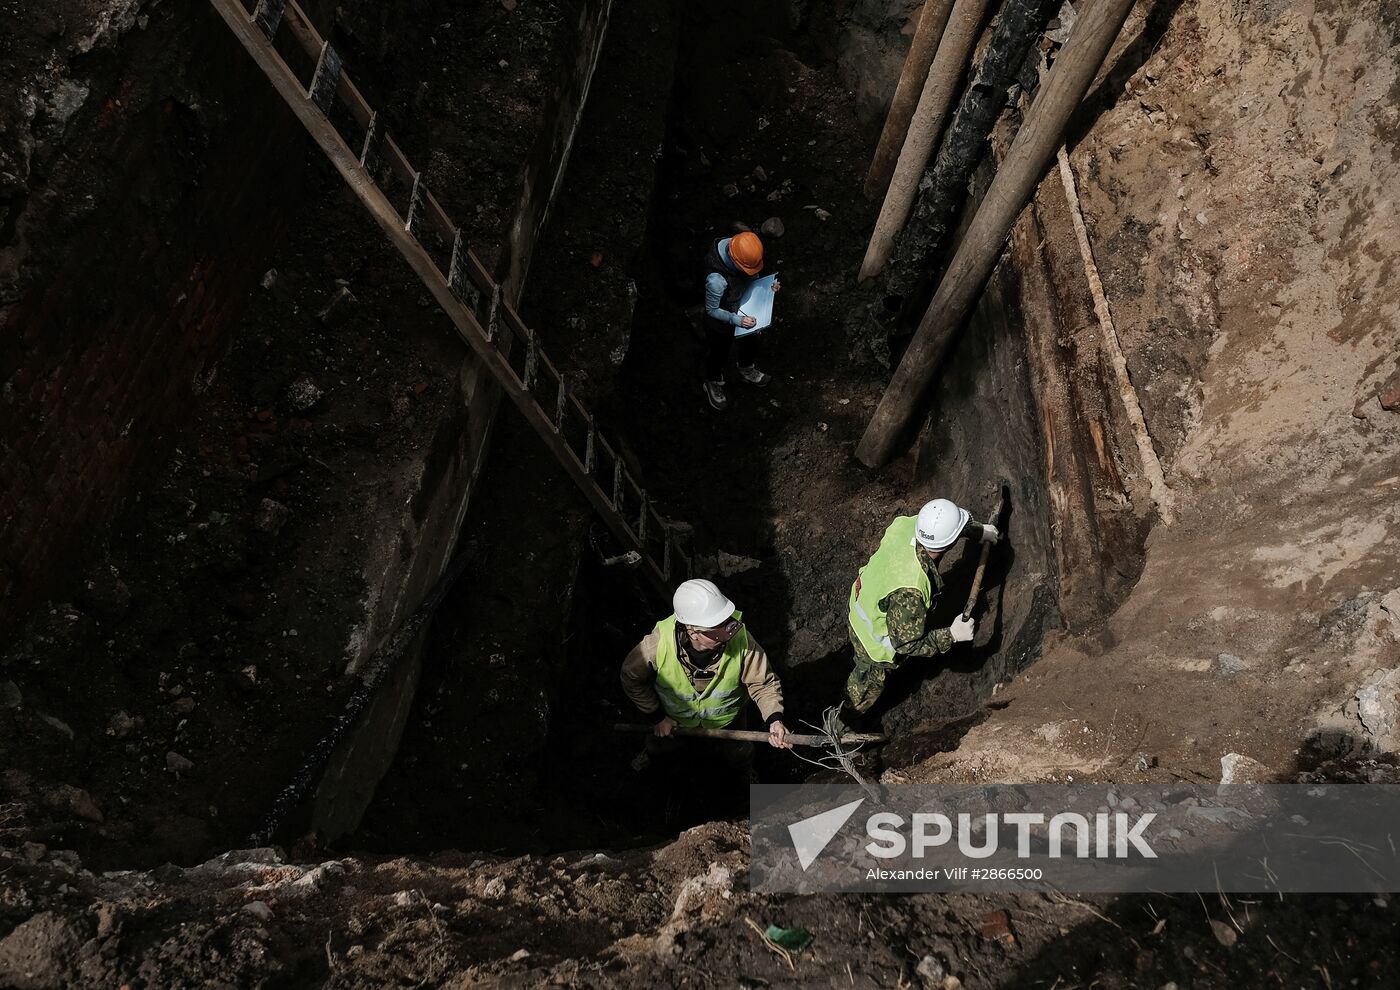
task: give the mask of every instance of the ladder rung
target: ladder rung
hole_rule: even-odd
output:
[[[556,433],[563,434],[566,405],[567,391],[564,378],[561,373],[559,377],[557,395],[556,410],[554,424]]]
[[[421,210],[423,190],[422,183],[422,171],[415,173],[404,229],[412,233]]]
[[[498,283],[493,285],[489,311],[487,319],[486,333],[487,341],[494,344],[499,330],[499,323],[501,296],[501,287]]]
[[[538,335],[528,331],[527,327],[528,339],[528,345],[523,377],[523,385],[526,392],[530,391],[537,376],[539,355],[538,344]]]
[[[421,174],[407,160],[375,110],[367,104],[344,69],[341,56],[316,30],[296,0],[209,0],[359,198],[378,219],[390,241],[439,299],[443,287],[463,305],[444,307],[461,337],[482,356],[487,370],[501,384],[601,514],[616,537],[633,550],[640,550],[648,577],[662,585],[675,574],[690,572],[686,549],[672,539],[672,528],[654,509],[647,495],[558,368],[549,360],[536,333],[527,326],[465,242],[464,233],[446,216]],[[273,38],[282,27],[316,63],[309,87],[280,58]],[[330,118],[342,98],[355,123],[365,128],[357,171],[353,151]],[[446,278],[415,232],[426,225],[454,241]],[[374,177],[383,169],[413,190],[402,218]],[[502,350],[523,334],[527,348],[522,382]],[[551,429],[548,411],[533,391],[553,375],[557,388]],[[582,465],[568,435],[570,416],[585,423],[586,433]],[[608,458],[613,461],[611,501],[599,477]],[[634,497],[641,509],[634,526],[624,515]],[[510,334],[502,344],[502,329]]]
[[[464,302],[475,316],[478,312],[480,293],[473,283],[467,276],[465,270],[466,265],[465,258],[467,251],[461,229],[457,228],[455,233],[448,278],[449,286],[455,297]]]
[[[273,39],[281,22],[286,0],[258,0],[252,19],[257,26],[269,40]]]
[[[359,160],[361,167],[371,174],[371,178],[377,169],[378,163],[379,124],[377,111],[373,111],[368,123]]]
[[[340,57],[327,40],[323,45],[312,82],[307,94],[309,99],[319,107],[323,113],[329,114],[331,109],[339,82],[342,65]]]

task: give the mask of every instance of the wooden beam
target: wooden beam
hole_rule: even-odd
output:
[[[879,467],[888,461],[921,400],[952,337],[974,305],[1003,250],[1012,225],[1034,191],[1061,140],[1066,124],[1088,89],[1127,16],[1134,0],[1094,0],[1077,22],[1068,43],[1060,53],[963,238],[917,330],[856,449],[856,457],[868,467]]]
[[[904,225],[915,198],[919,181],[933,151],[977,38],[988,0],[954,0],[954,4],[898,156],[893,175],[859,272],[860,281],[868,280],[883,267],[893,250],[896,237]]]
[[[953,6],[953,0],[925,0],[916,30],[891,102],[879,140],[865,179],[864,192],[867,199],[873,199],[886,191],[922,90]]]

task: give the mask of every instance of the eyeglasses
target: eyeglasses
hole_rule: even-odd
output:
[[[741,620],[732,618],[719,626],[707,628],[702,628],[687,626],[687,632],[693,637],[702,638],[713,643],[725,643],[734,637],[742,626]]]

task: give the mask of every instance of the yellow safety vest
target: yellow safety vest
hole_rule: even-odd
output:
[[[742,627],[726,644],[714,675],[703,692],[697,692],[680,660],[676,634],[677,619],[674,614],[656,624],[655,630],[659,638],[656,661],[657,678],[654,685],[665,712],[681,726],[692,727],[722,728],[731,723],[741,711],[744,700],[741,673],[743,657],[748,648],[748,631]],[[741,613],[735,611],[734,618],[741,618]]]
[[[887,617],[880,604],[893,591],[903,588],[912,588],[922,594],[926,608],[932,601],[931,583],[913,544],[917,525],[917,516],[896,517],[887,529],[876,552],[859,572],[851,590],[849,604],[849,622],[871,659],[877,662],[888,663],[895,661],[897,652],[888,634]]]

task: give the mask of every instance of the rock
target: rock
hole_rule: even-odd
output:
[[[38,718],[45,723],[70,740],[75,738],[74,730],[66,723],[59,719],[51,715],[39,713]]]
[[[501,0],[502,7],[507,11],[515,11],[519,0]]]
[[[1393,748],[1391,738],[1400,728],[1400,668],[1375,671],[1356,693],[1357,715],[1367,733],[1387,750]]]
[[[1227,653],[1222,653],[1217,656],[1216,660],[1217,668],[1220,673],[1228,675],[1238,673],[1248,668],[1241,658],[1235,655]]]
[[[984,938],[1011,944],[1015,942],[1015,938],[1012,932],[1009,913],[1005,910],[998,910],[990,913],[983,917],[981,923],[981,932]]]
[[[78,957],[84,938],[80,937],[76,922],[66,920],[56,912],[44,911],[18,924],[0,943],[0,981],[16,990],[46,990],[53,987],[78,985],[72,967]]]
[[[166,765],[168,770],[172,772],[179,773],[188,771],[194,768],[194,763],[185,757],[173,751],[168,751],[166,755]]]
[[[1272,782],[1275,776],[1274,772],[1260,762],[1237,753],[1229,753],[1221,758],[1221,784],[1262,784]]]
[[[1238,940],[1238,933],[1234,927],[1223,921],[1212,919],[1210,925],[1212,932],[1216,939],[1222,946],[1231,947],[1235,945]]]
[[[482,892],[482,896],[487,899],[494,900],[504,896],[507,890],[507,886],[504,879],[500,877],[492,877],[483,887]]]
[[[23,703],[23,694],[13,680],[0,681],[0,708],[13,709],[21,707]]]
[[[55,788],[47,794],[45,800],[48,805],[56,810],[68,812],[82,819],[96,823],[101,823],[105,820],[103,814],[96,802],[86,790],[64,784]]]
[[[21,853],[31,862],[37,862],[41,861],[47,852],[47,846],[42,843],[30,841],[26,841],[21,844]]]
[[[737,185],[733,183],[728,183],[723,186],[721,191],[726,198],[734,198],[740,193]]]
[[[287,388],[287,401],[295,412],[304,414],[316,406],[325,394],[308,375],[302,375]]]
[[[925,987],[940,990],[947,975],[946,970],[941,960],[932,955],[925,955],[920,961],[916,969],[917,975],[923,980]]]
[[[107,734],[118,739],[125,738],[138,724],[136,719],[134,719],[123,710],[115,713],[108,722]]]
[[[265,901],[256,900],[247,903],[243,906],[242,910],[260,921],[266,922],[271,920],[275,915],[272,909]]]
[[[278,283],[279,274],[275,268],[268,270],[261,279],[261,287],[266,290],[271,290]]]
[[[752,175],[755,180],[759,182],[766,182],[768,179],[768,175],[765,169],[761,166],[755,166]]]
[[[131,601],[131,593],[120,577],[117,569],[109,564],[98,566],[88,577],[75,599],[80,608],[101,619],[110,622],[118,622],[127,614]]]
[[[343,878],[346,873],[345,867],[336,861],[331,861],[322,864],[308,871],[290,884],[294,888],[312,891],[319,891],[332,885]]]
[[[508,961],[513,962],[519,962],[529,958],[530,954],[528,950],[522,948],[518,950],[510,956]]]
[[[335,293],[316,316],[323,326],[333,330],[343,325],[350,317],[350,312],[358,301],[348,285],[343,285],[336,289]]]
[[[191,696],[185,696],[177,699],[172,706],[176,712],[187,714],[193,711],[197,704]]]
[[[1396,370],[1378,389],[1378,398],[1383,409],[1393,412],[1400,412],[1400,369]]]
[[[274,500],[265,498],[261,502],[253,521],[254,527],[259,531],[268,535],[276,535],[282,528],[291,516],[291,510],[286,506]]]
[[[767,219],[760,225],[760,232],[764,237],[780,238],[785,234],[785,226],[780,218],[775,216]]]

